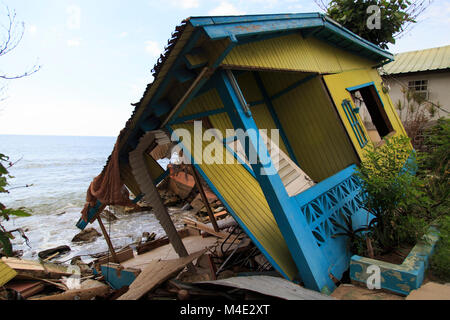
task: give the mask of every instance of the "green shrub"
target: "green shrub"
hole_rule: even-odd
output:
[[[414,161],[407,161],[413,154],[409,138],[402,136],[385,139],[385,143],[380,147],[376,148],[372,145],[368,146],[365,152],[365,157],[357,172],[357,176],[360,178],[365,195],[364,206],[373,216],[368,226],[367,236],[371,239],[374,254],[381,254],[389,252],[405,244],[413,244],[424,235],[427,229],[427,223],[425,217],[421,216],[421,208],[430,201],[424,191],[424,181],[415,175],[416,166]]]
[[[435,252],[431,258],[430,264],[433,275],[439,278],[440,280],[448,282],[450,281],[450,216],[444,216],[440,224],[440,238],[436,246]]]
[[[4,220],[8,221],[10,218],[10,216],[16,216],[25,217],[30,215],[25,208],[14,209],[8,208],[0,202],[0,255],[12,256],[13,252],[11,243],[11,239],[14,239],[13,232],[18,232],[27,242],[28,240],[21,229],[13,230],[7,230],[2,226],[1,221]],[[7,179],[13,177],[9,175],[8,169],[14,164],[9,162],[9,158],[3,154],[0,153],[0,193],[8,193],[8,190],[6,188],[8,184]]]
[[[426,180],[426,190],[429,196],[432,200],[432,204],[427,209],[428,214],[435,220],[442,216],[449,214],[450,200],[450,189],[449,176],[450,170],[449,166],[450,158],[450,119],[439,119],[436,125],[425,132],[424,150],[428,150],[419,154],[419,160],[420,166],[419,175]]]
[[[450,204],[449,195],[450,191],[449,174],[450,170],[449,166],[450,156],[450,119],[439,119],[436,125],[425,132],[426,137],[424,142],[425,152],[420,153],[420,175],[424,177],[427,181],[427,191],[432,201],[432,205],[427,208],[429,215],[438,222],[440,233],[440,238],[430,263],[433,274],[443,281],[450,281]]]

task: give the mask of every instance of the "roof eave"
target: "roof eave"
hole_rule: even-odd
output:
[[[192,17],[187,20],[194,27],[199,27],[203,28],[208,37],[213,40],[222,39],[228,37],[243,38],[257,34],[296,30],[311,28],[325,28],[330,31],[353,42],[355,46],[378,56],[380,61],[387,60],[392,62],[395,56],[389,52],[364,39],[343,27],[332,19],[320,13],[306,13],[302,14],[289,14],[267,15],[241,16],[205,17]]]

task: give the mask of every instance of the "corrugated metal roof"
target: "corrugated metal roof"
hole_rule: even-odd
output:
[[[395,59],[393,62],[389,63],[384,66],[384,72],[387,74],[394,74],[429,71],[450,69],[450,45],[446,46],[421,50],[406,52],[395,55]]]
[[[286,300],[335,300],[335,298],[307,289],[282,278],[261,275],[259,276],[236,277],[221,280],[197,282],[196,285],[217,285],[243,289]]]

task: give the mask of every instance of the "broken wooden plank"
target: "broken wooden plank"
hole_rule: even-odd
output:
[[[172,174],[173,170],[174,169],[170,168],[171,172],[169,183],[169,189],[183,200],[187,198],[191,192],[195,185],[195,181],[193,177],[189,174],[182,172],[174,173]]]
[[[126,247],[116,253],[116,258],[118,259],[118,263],[122,263],[123,262],[131,259],[135,257],[134,256],[133,249],[130,247]],[[102,257],[94,261],[94,266],[97,271],[100,271],[100,266],[109,262],[113,262],[112,256],[110,253],[108,256]]]
[[[16,271],[18,276],[26,276],[38,278],[58,279],[64,276],[70,276],[73,274],[68,271],[67,267],[55,264],[47,263],[40,263],[36,261],[23,260],[16,258],[7,258],[3,257],[2,260],[8,266]]]
[[[209,200],[207,197],[204,189],[199,175],[195,168],[195,166],[191,164],[190,167],[194,177],[197,188],[201,196],[207,210],[207,212],[214,230],[215,232],[219,232],[219,227],[217,223],[216,219],[210,205]]]
[[[165,260],[153,261],[148,264],[142,272],[130,286],[128,291],[117,300],[137,300],[153,289],[179,272],[194,260],[198,258],[206,252],[206,249],[188,256],[174,260]]]
[[[58,252],[56,252],[53,254],[49,256],[42,261],[47,262],[60,255],[60,254],[59,250]]]
[[[0,286],[2,286],[12,279],[17,275],[17,273],[14,269],[10,267],[1,260],[0,261]]]
[[[110,289],[107,285],[103,285],[97,287],[84,289],[74,290],[69,290],[63,293],[49,296],[42,297],[34,299],[29,300],[91,300],[97,297],[105,297],[110,294]]]
[[[16,281],[8,283],[5,287],[7,288],[15,291],[20,294],[21,297],[25,299],[31,297],[44,290],[45,286],[43,282],[39,281]]]
[[[192,228],[200,230],[220,238],[226,239],[229,235],[229,233],[221,231],[217,232],[212,228],[203,223],[187,218],[184,218],[183,220],[186,225]]]
[[[138,256],[139,255],[145,253],[165,245],[170,243],[168,237],[164,237],[159,239],[154,240],[144,243],[139,244],[136,248]],[[181,238],[182,239],[191,235],[188,229],[183,229],[178,231],[178,233]]]
[[[219,218],[226,217],[228,214],[229,213],[225,210],[214,214],[215,219],[216,217],[217,222],[218,222],[222,221],[217,218]],[[211,221],[210,220],[209,216],[206,216],[202,218],[202,222],[207,224]],[[220,229],[220,224],[219,227]]]
[[[140,255],[144,253],[148,252],[162,246],[166,245],[170,243],[169,239],[166,237],[162,237],[164,238],[161,238],[138,245],[136,249],[137,250],[137,254]]]

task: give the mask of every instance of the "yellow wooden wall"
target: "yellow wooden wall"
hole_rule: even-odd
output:
[[[227,67],[252,68],[271,70],[282,70],[312,72],[327,73],[335,73],[374,66],[375,62],[330,45],[322,41],[312,37],[305,38],[299,33],[294,33],[285,36],[243,44],[233,48],[223,61],[222,65]]]
[[[276,112],[301,168],[315,181],[320,181],[336,173],[354,163],[359,162],[356,154],[332,104],[324,88],[320,78],[316,77],[306,82],[287,93],[272,101]],[[273,83],[283,82],[283,74],[271,74],[262,75],[265,86],[270,89]]]
[[[341,106],[343,100],[346,99],[352,101],[350,93],[345,89],[348,88],[371,82],[375,82],[374,83],[382,101],[387,115],[397,135],[407,135],[389,95],[384,93],[381,86],[382,80],[376,69],[366,69],[364,70],[351,71],[337,74],[323,76],[341,118],[354,145],[360,157],[363,158],[364,154],[363,150],[360,146],[342,107]],[[368,134],[366,130],[366,135],[368,138]],[[361,124],[364,123],[359,119]],[[362,126],[365,131],[364,125]]]
[[[231,208],[241,222],[247,227],[250,232],[267,252],[274,260],[281,270],[288,278],[293,279],[297,274],[297,269],[284,239],[280,231],[258,182],[241,164],[207,164],[203,161],[200,167],[225,201]],[[193,124],[179,124],[171,126],[173,129],[182,128],[188,130],[193,136]],[[224,160],[228,151],[221,142],[215,141],[214,143],[223,150]],[[197,162],[203,156],[198,153],[194,153],[193,155]],[[193,149],[192,145],[186,147],[191,155]],[[203,142],[204,147],[212,142]],[[191,143],[194,143],[193,138]]]
[[[129,164],[125,164],[121,163],[120,166],[120,172],[121,178],[124,183],[131,192],[136,196],[140,195],[141,193],[139,186],[134,177],[131,168]],[[146,164],[153,181],[155,181],[158,177],[164,173],[163,169],[150,155],[146,154],[145,159]]]
[[[245,72],[237,76],[237,81],[247,103],[258,101],[262,101],[263,97],[262,93],[260,89],[257,85],[254,77],[251,72]],[[259,129],[267,129],[267,136],[271,139],[271,129],[278,129],[272,116],[267,106],[264,102],[251,107],[252,116],[255,122]],[[280,134],[279,141],[279,146],[287,155],[288,153],[287,148],[282,140]]]

